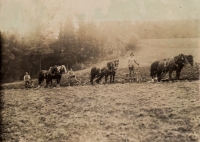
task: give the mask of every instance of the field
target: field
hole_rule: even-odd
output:
[[[185,66],[181,74],[182,80],[180,81],[153,83],[150,82],[148,67],[140,67],[140,76],[145,76],[149,78],[146,81],[138,83],[129,83],[123,75],[129,71],[126,69],[119,69],[117,73],[115,84],[97,84],[93,86],[90,85],[68,86],[67,77],[65,74],[61,82],[61,87],[55,87],[51,89],[47,88],[32,88],[28,90],[22,89],[18,89],[24,87],[23,83],[6,84],[1,92],[3,95],[2,99],[4,103],[2,112],[3,124],[3,130],[2,137],[4,141],[18,141],[22,142],[31,141],[51,141],[90,142],[96,141],[105,142],[144,142],[151,141],[155,142],[174,141],[187,142],[194,141],[198,142],[200,139],[200,115],[199,76],[199,64],[192,66]],[[88,70],[77,72],[78,78],[82,80],[88,80],[89,74]]]
[[[46,88],[32,88],[25,90],[23,82],[4,84],[1,88],[3,106],[2,111],[2,121],[3,127],[1,136],[5,142],[13,141],[26,142],[32,142],[36,141],[41,142],[51,141],[56,142],[133,142],[200,142],[200,110],[199,77],[198,48],[195,47],[199,39],[185,40],[169,42],[171,40],[143,40],[141,44],[141,50],[134,53],[140,65],[137,71],[139,77],[146,79],[138,83],[134,82],[131,84],[124,74],[128,73],[127,66],[127,57],[121,57],[118,71],[117,71],[115,84],[96,84],[92,86],[88,84],[81,85],[89,80],[89,74],[90,68],[76,72],[77,77],[82,83],[69,86],[68,76],[64,74],[61,81],[60,87]],[[185,66],[182,71],[180,81],[153,83],[151,81],[149,69],[150,64],[154,61],[161,58],[169,57],[180,53],[194,55],[195,62],[194,66]],[[37,86],[37,80],[33,80],[36,86]],[[183,44],[184,48],[177,48]],[[158,47],[163,49],[161,53]],[[100,65],[106,62],[102,62]],[[187,48],[189,46],[192,48]]]
[[[93,86],[88,85],[84,86],[62,87],[53,89],[43,88],[37,90],[33,89],[28,90],[20,89],[11,89],[2,91],[4,104],[2,113],[4,128],[2,138],[3,136],[4,141],[18,141],[22,142],[29,141],[59,141],[82,142],[102,141],[103,142],[117,142],[121,141],[126,142],[140,142],[152,141],[156,142],[173,141],[187,142],[200,140],[200,110],[199,81],[181,81],[177,82],[171,83],[166,82],[160,83],[134,83],[97,85]]]

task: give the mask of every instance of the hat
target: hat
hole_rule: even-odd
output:
[[[134,56],[132,52],[130,55],[130,56]]]

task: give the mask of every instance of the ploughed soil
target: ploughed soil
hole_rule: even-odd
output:
[[[92,86],[88,85],[84,86],[62,87],[50,89],[49,88],[31,89],[27,90],[23,89],[16,89],[2,90],[4,103],[2,112],[3,122],[3,131],[2,136],[4,141],[59,141],[82,142],[92,142],[96,141],[109,142],[117,142],[121,141],[126,142],[152,141],[156,142],[167,141],[178,141],[183,142],[196,141],[200,141],[200,112],[199,81],[179,81],[181,82],[167,83],[169,82],[159,83],[133,83],[97,85]]]
[[[200,142],[200,105],[199,82],[199,68],[196,66],[191,67],[185,67],[181,74],[182,80],[170,82],[158,82],[154,83],[150,82],[149,70],[144,67],[139,69],[138,76],[144,79],[138,83],[129,81],[126,77],[127,70],[121,69],[117,72],[116,83],[112,84],[96,84],[93,86],[86,83],[89,78],[89,72],[77,72],[77,78],[84,83],[72,86],[68,86],[67,76],[63,75],[60,87],[46,88],[37,88],[23,89],[24,84],[4,84],[1,91],[3,104],[2,113],[2,122],[3,126],[1,139],[6,142],[11,141],[28,142],[41,141],[68,142],[156,142]]]

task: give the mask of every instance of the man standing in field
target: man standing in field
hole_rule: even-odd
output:
[[[134,64],[140,65],[138,64],[140,63],[137,63],[134,57],[133,53],[131,53],[129,59],[128,60],[129,72],[130,70],[129,76],[132,77],[132,73],[131,75],[132,71],[134,75]]]
[[[29,76],[27,71],[24,77],[25,84],[25,88],[28,88],[30,83],[29,80],[30,82],[30,74]]]

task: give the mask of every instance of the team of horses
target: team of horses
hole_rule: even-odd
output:
[[[194,61],[192,55],[187,55],[179,54],[179,55],[166,59],[165,59],[158,61],[153,62],[150,67],[150,75],[152,78],[153,83],[156,80],[161,81],[162,78],[168,73],[169,73],[169,82],[172,78],[171,76],[173,71],[176,71],[176,79],[180,79],[180,73],[182,69],[185,65],[189,63],[192,67]],[[99,83],[104,76],[105,78],[105,83],[107,83],[108,78],[110,75],[110,83],[114,83],[115,77],[115,75],[118,69],[119,61],[120,60],[112,60],[114,61],[107,62],[107,64],[105,66],[101,67],[94,67],[91,69],[90,76],[90,82],[93,86],[94,79],[96,83]],[[49,70],[42,70],[39,72],[38,81],[39,88],[44,79],[46,79],[46,86],[44,87],[48,87],[48,86],[51,81],[51,87],[52,85],[52,80],[55,79],[57,80],[57,84],[59,85],[63,74],[68,72],[64,64],[60,66],[55,65],[51,67],[50,66]]]
[[[105,81],[106,83],[108,78],[110,75],[110,83],[114,83],[115,75],[118,68],[119,62],[119,60],[115,60],[110,62],[109,63],[108,61],[107,66],[100,68],[102,67],[94,67],[91,69],[91,73],[90,80],[91,84],[93,84],[93,80],[96,78],[97,78],[96,81],[98,84],[105,75]]]
[[[40,87],[42,82],[43,82],[44,79],[46,79],[46,86],[44,87],[48,87],[48,86],[51,81],[51,87],[52,85],[52,80],[54,79],[58,80],[57,81],[58,86],[60,83],[61,77],[62,79],[62,74],[67,73],[67,69],[66,69],[65,65],[58,66],[56,65],[49,68],[51,69],[48,70],[42,70],[39,72],[38,81],[38,87]]]
[[[175,72],[176,70],[176,79],[179,80],[180,78],[180,73],[182,69],[185,65],[189,63],[192,67],[193,66],[194,60],[193,61],[193,56],[191,55],[186,55],[180,54],[176,56],[168,59],[164,59],[160,61],[156,61],[151,64],[150,71],[150,76],[152,77],[152,81],[159,80],[157,81],[161,81],[162,77],[166,75],[169,71],[169,80],[170,82],[172,78],[171,76],[174,70]]]

